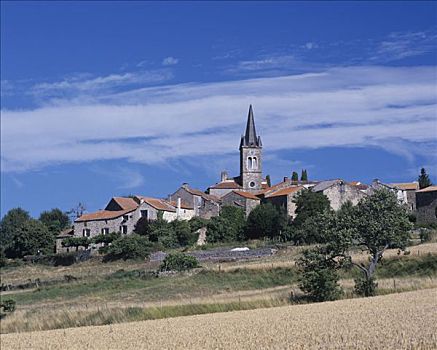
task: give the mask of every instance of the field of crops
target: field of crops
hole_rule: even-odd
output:
[[[424,290],[369,298],[351,299],[332,302],[203,315],[101,326],[73,328],[48,331],[1,335],[2,350],[13,349],[168,349],[176,348],[193,349],[292,349],[339,349],[437,349],[437,289]]]

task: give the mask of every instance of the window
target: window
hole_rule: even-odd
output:
[[[87,227],[87,222],[85,220],[84,225],[84,227]]]
[[[129,216],[127,215],[123,215],[123,221],[127,221],[129,218]]]
[[[247,169],[250,170],[251,170],[253,165],[252,164],[252,157],[248,157],[247,162]]]
[[[252,162],[252,169],[256,169],[258,168],[258,164],[257,159],[256,157],[253,157]]]
[[[83,237],[90,237],[90,229],[83,229]]]
[[[109,233],[109,228],[102,228],[101,230],[101,234],[104,235],[110,234]]]
[[[127,225],[123,225],[122,224],[121,229],[122,234],[127,234],[128,232],[128,227]]]
[[[147,220],[148,216],[148,210],[142,210],[140,211],[141,217],[142,218],[146,218]]]

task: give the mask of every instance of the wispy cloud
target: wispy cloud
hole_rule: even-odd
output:
[[[2,110],[1,127],[2,171],[23,171],[66,162],[83,162],[108,159],[123,159],[136,163],[157,164],[187,157],[223,155],[234,152],[243,129],[248,105],[254,104],[256,121],[268,152],[301,148],[318,148],[334,146],[377,146],[397,153],[403,144],[410,152],[405,157],[424,151],[419,146],[425,144],[436,146],[437,124],[435,112],[437,105],[437,93],[435,87],[436,67],[395,67],[338,67],[319,72],[286,76],[200,84],[195,83],[136,89],[121,93],[98,96],[92,100],[77,98],[73,103],[67,99],[57,105],[50,105],[30,110]]]
[[[178,64],[179,61],[180,60],[174,57],[170,56],[165,58],[164,58],[162,62],[162,65],[167,66],[171,65],[175,65]]]
[[[121,74],[110,74],[105,76],[93,77],[89,74],[77,74],[59,81],[51,82],[46,82],[33,85],[30,90],[30,93],[37,97],[46,99],[58,97],[62,98],[88,94],[94,95],[116,91],[117,89],[130,88],[140,85],[154,83],[158,83],[172,79],[172,73],[164,69],[160,70],[156,70],[129,72]]]

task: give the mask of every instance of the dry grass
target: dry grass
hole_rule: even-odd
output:
[[[352,299],[323,303],[194,316],[93,327],[73,328],[62,330],[1,335],[2,350],[9,349],[143,349],[147,348],[180,349],[324,349],[437,349],[437,289],[426,290],[362,299]]]

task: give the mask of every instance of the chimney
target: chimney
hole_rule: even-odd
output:
[[[227,171],[222,171],[221,174],[221,182],[223,182],[227,180],[228,179],[228,175]]]
[[[177,199],[177,218],[181,217],[180,216],[181,210],[181,199],[179,196]]]
[[[288,181],[288,177],[284,177],[283,180],[283,182],[287,182]]]

